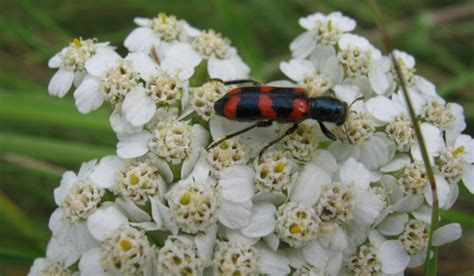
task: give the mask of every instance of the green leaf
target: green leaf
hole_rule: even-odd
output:
[[[20,135],[12,133],[0,133],[0,148],[4,149],[4,153],[11,153],[23,155],[28,155],[39,159],[51,161],[58,163],[78,164],[86,160],[103,157],[104,156],[114,154],[114,149],[110,147],[105,147],[79,143],[68,141],[34,137],[30,136]]]

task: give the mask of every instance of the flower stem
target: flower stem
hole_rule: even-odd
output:
[[[434,232],[438,227],[439,223],[438,214],[439,213],[438,206],[437,188],[433,171],[422,133],[416,117],[416,115],[407,89],[406,82],[401,72],[400,66],[393,52],[393,45],[389,35],[384,26],[384,25],[379,8],[375,0],[368,0],[370,6],[374,15],[376,23],[382,35],[383,42],[387,52],[389,52],[398,78],[399,79],[402,91],[407,103],[408,109],[420,149],[430,184],[432,195],[432,210],[430,230],[424,268],[424,275],[437,275],[437,248],[432,246],[432,237]]]

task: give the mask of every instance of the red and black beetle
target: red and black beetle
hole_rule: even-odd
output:
[[[256,127],[263,127],[270,126],[273,121],[287,123],[295,123],[284,134],[268,144],[261,150],[260,155],[268,148],[290,134],[297,130],[299,123],[306,119],[312,119],[317,120],[324,135],[332,140],[336,140],[336,136],[326,128],[323,122],[329,122],[341,125],[345,122],[349,109],[348,104],[331,96],[322,96],[313,98],[309,98],[305,89],[300,87],[285,87],[261,86],[258,82],[251,80],[238,80],[226,82],[216,79],[210,79],[214,81],[221,81],[226,85],[248,83],[252,83],[252,86],[239,87],[231,90],[214,104],[216,114],[231,120],[245,122],[256,121],[256,123],[246,128],[231,134],[211,144],[208,149],[213,148],[225,140],[250,130]]]

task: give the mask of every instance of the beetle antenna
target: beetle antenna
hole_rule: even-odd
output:
[[[349,144],[353,145],[353,143],[349,136],[347,132],[346,126],[344,124],[343,127],[342,125],[343,131],[346,137],[348,142],[349,142]]]
[[[360,101],[362,101],[366,98],[363,96],[361,96],[353,100],[351,104],[349,105],[348,110],[350,110],[353,105],[357,102]]]

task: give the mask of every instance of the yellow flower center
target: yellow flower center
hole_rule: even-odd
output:
[[[191,194],[189,192],[185,192],[180,199],[180,204],[183,205],[188,205],[190,203],[191,199]]]
[[[130,183],[133,185],[135,185],[139,183],[139,179],[135,174],[131,174],[130,177]]]
[[[294,234],[299,233],[301,232],[301,228],[298,226],[300,225],[294,224],[290,226],[290,233]]]
[[[132,244],[130,240],[125,239],[120,241],[120,246],[121,246],[123,250],[127,251],[131,249],[132,248]]]
[[[82,45],[81,40],[77,38],[74,38],[72,42],[76,47],[81,47]]]
[[[331,31],[333,26],[333,24],[332,20],[328,20],[327,25],[329,31]]]
[[[465,152],[465,150],[464,146],[461,146],[452,151],[452,154],[454,157]]]

